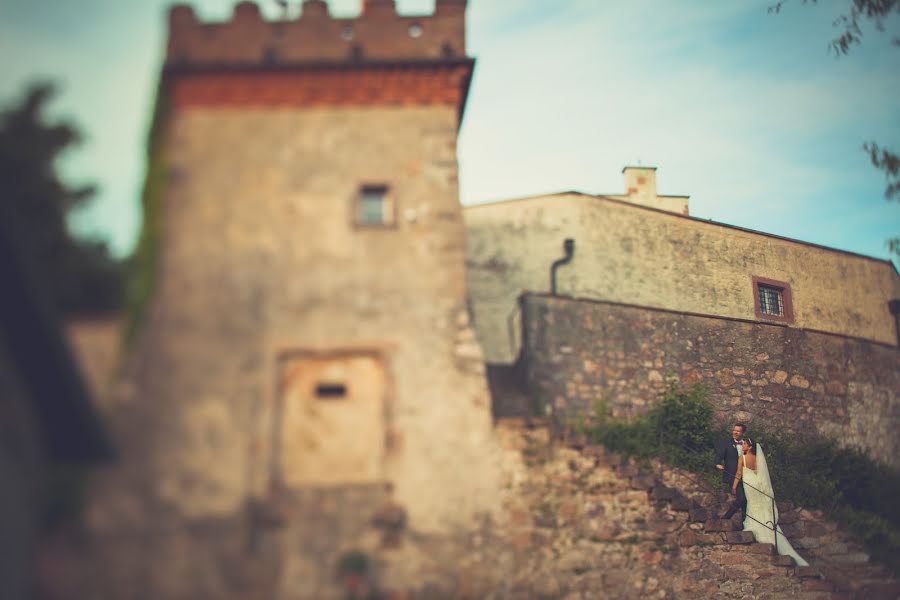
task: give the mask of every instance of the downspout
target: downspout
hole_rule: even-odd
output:
[[[894,321],[896,335],[897,339],[896,342],[899,349],[900,347],[900,299],[896,299],[888,301],[888,307],[893,317]]]
[[[556,271],[559,266],[569,263],[573,257],[574,254],[575,242],[573,238],[566,238],[563,245],[565,257],[558,259],[552,263],[550,274],[551,295],[556,296]]]

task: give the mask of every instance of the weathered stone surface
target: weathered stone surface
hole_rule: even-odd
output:
[[[705,523],[704,528],[705,532],[733,532],[736,526],[731,520],[710,520]]]
[[[705,382],[718,419],[749,421],[751,438],[756,422],[785,433],[811,431],[834,437],[842,443],[860,448],[876,459],[900,467],[900,438],[892,433],[891,424],[900,421],[900,355],[892,347],[796,329],[594,302],[526,295],[523,317],[529,328],[523,360],[528,364],[528,385],[540,397],[566,396],[566,387],[579,377],[579,386],[587,386],[585,393],[578,390],[554,414],[565,419],[593,415],[597,396],[602,396],[612,417],[632,417],[645,411],[657,401],[660,388],[635,385],[635,378],[647,360],[642,344],[664,354],[675,376],[685,384]],[[548,357],[563,339],[573,352],[560,362],[548,362]],[[608,356],[609,367],[598,371],[584,371],[584,361]],[[602,337],[580,327],[588,316],[595,323],[605,323]]]
[[[810,388],[810,382],[799,374],[795,374],[790,380],[790,384],[795,387],[798,387],[802,389]]]
[[[575,597],[580,598],[730,598],[776,599],[824,592],[803,589],[803,580],[819,580],[781,556],[770,563],[772,545],[749,543],[752,533],[728,530],[734,523],[711,521],[723,531],[705,532],[692,529],[686,514],[671,510],[671,502],[654,500],[644,491],[637,491],[613,468],[595,465],[588,452],[556,447],[551,453],[549,438],[521,424],[500,423],[497,436],[504,444],[504,512],[500,521],[472,535],[451,541],[403,528],[399,544],[383,545],[381,524],[397,528],[405,522],[400,507],[393,505],[386,489],[348,490],[341,497],[322,492],[289,498],[285,533],[294,538],[302,531],[319,531],[323,540],[312,548],[325,556],[320,562],[291,563],[286,573],[301,582],[310,581],[318,570],[332,572],[336,555],[328,553],[328,530],[354,531],[359,547],[378,564],[377,581],[395,583],[387,597],[429,600],[442,597],[503,598]],[[670,466],[654,464],[654,471],[662,484],[657,489],[673,490],[676,500],[688,500],[696,511],[720,512],[723,499],[695,479]],[[831,539],[820,548],[855,547],[840,531],[825,525],[817,511],[796,511],[800,523],[817,539]],[[264,558],[235,571],[245,597],[258,597],[264,581],[273,574]],[[839,567],[853,574],[853,581],[877,582],[870,566],[842,563]],[[240,529],[234,529],[233,552],[227,560],[242,561]],[[833,555],[803,555],[818,565],[825,564],[830,573],[838,563],[822,563]],[[313,597],[338,600],[341,596],[322,592]],[[296,587],[296,598],[309,598]],[[348,509],[355,516],[341,518]],[[866,598],[888,598],[870,594]]]
[[[819,579],[812,579],[808,578],[803,580],[803,589],[809,591],[815,591],[830,592],[834,590],[834,587],[826,581]]]
[[[777,384],[782,384],[786,381],[788,377],[788,373],[782,370],[778,370],[773,374],[772,380]]]
[[[679,511],[688,511],[692,508],[692,504],[689,498],[681,496],[677,496],[671,501],[670,505],[672,510]]]
[[[734,376],[732,369],[728,368],[723,368],[716,372],[716,377],[720,385],[724,387],[728,387],[734,384],[737,380]]]
[[[753,554],[759,554],[770,555],[774,554],[775,550],[773,544],[763,543],[755,543],[747,546],[746,551]]]
[[[689,512],[689,517],[692,522],[703,522],[708,521],[709,515],[706,509],[700,508],[695,509],[691,509]]]
[[[648,491],[655,485],[656,481],[654,477],[650,475],[642,475],[635,477],[631,478],[630,482],[630,486],[634,489],[639,490],[644,490]]]
[[[751,544],[756,541],[753,533],[748,531],[731,531],[725,533],[725,538],[728,543],[735,544]]]
[[[777,555],[772,557],[772,562],[774,565],[786,567],[794,566],[795,563],[792,557],[784,555]]]
[[[664,486],[657,485],[652,489],[650,494],[652,498],[660,500],[672,500],[675,496],[675,490],[671,488]]]

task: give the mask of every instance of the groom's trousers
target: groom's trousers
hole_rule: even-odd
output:
[[[746,510],[747,501],[744,489],[743,482],[740,482],[737,487],[735,497],[730,504],[728,509],[723,518],[729,519],[733,516],[735,512],[740,511],[743,515]],[[730,492],[730,485],[729,490]]]

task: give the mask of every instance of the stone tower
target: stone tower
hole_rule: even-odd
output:
[[[122,451],[122,464],[97,480],[89,510],[94,565],[100,566],[92,592],[98,598],[327,598],[339,553],[365,544],[375,514],[389,506],[393,525],[426,536],[452,536],[470,528],[495,509],[496,471],[489,402],[481,358],[465,309],[463,226],[458,196],[456,141],[474,61],[465,55],[465,0],[437,0],[433,16],[398,16],[392,0],[368,0],[357,19],[333,19],[322,0],[305,0],[300,18],[266,22],[253,2],[238,3],[229,22],[201,23],[190,6],[171,8],[151,169],[159,178],[157,196],[148,205],[157,217],[156,278],[126,370],[108,411]]]

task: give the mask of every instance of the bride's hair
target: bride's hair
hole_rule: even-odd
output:
[[[756,453],[756,441],[753,440],[749,438],[746,438],[742,441],[746,442],[749,446],[749,449],[750,453],[755,455]]]

